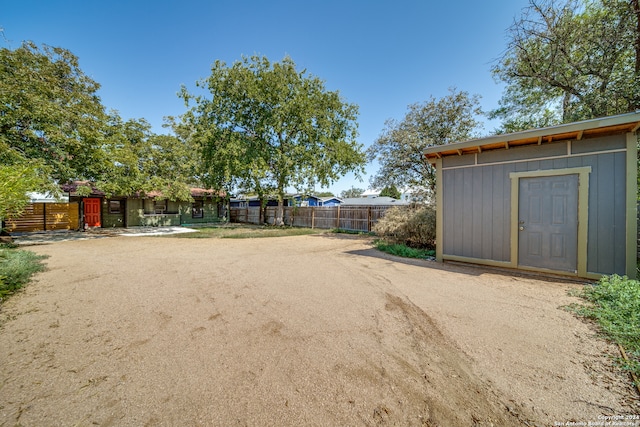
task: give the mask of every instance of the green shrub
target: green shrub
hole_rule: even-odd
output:
[[[436,254],[434,250],[429,250],[412,248],[402,244],[389,244],[381,240],[376,240],[374,243],[377,249],[390,254],[403,257],[410,258],[424,259],[432,257]]]
[[[330,230],[331,233],[340,234],[362,235],[373,235],[373,233],[371,233],[364,231],[353,230],[338,228],[334,228]]]
[[[33,252],[4,247],[0,247],[0,299],[20,288],[28,283],[32,275],[40,271],[44,270],[45,267],[41,261],[47,257],[38,255]]]
[[[580,292],[579,296],[593,303],[587,306],[572,306],[571,309],[579,315],[596,320],[608,338],[621,345],[627,350],[627,354],[631,360],[623,367],[640,377],[640,282],[616,275],[603,277],[596,286],[589,286]]]
[[[435,207],[430,205],[418,205],[410,207],[395,207],[387,211],[375,226],[373,231],[382,239],[388,242],[392,243],[405,245],[412,248],[425,249],[435,249],[436,225],[436,214]]]

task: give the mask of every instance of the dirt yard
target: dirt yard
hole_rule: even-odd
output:
[[[603,421],[605,417],[640,413],[639,402],[627,377],[613,368],[611,358],[619,356],[616,348],[599,339],[591,326],[560,308],[578,300],[567,295],[567,290],[581,285],[428,261],[409,261],[378,253],[366,239],[338,234],[264,239],[187,239],[163,237],[125,237],[65,242],[29,247],[37,253],[50,255],[47,271],[38,275],[35,282],[0,307],[0,426],[157,426],[372,426],[376,425],[475,426],[557,425]]]

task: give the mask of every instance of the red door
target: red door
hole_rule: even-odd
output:
[[[87,227],[101,227],[101,217],[100,213],[101,207],[100,198],[84,198],[84,221]]]

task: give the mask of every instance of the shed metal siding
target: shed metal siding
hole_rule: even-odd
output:
[[[450,156],[443,158],[443,167],[447,168],[448,167],[464,166],[471,165],[475,163],[475,155],[464,155],[462,156]]]
[[[589,215],[587,253],[587,271],[594,273],[609,274],[614,273],[625,274],[626,230],[625,204],[626,196],[625,183],[626,169],[624,152],[610,153],[578,157],[583,160],[583,165],[593,167],[590,176],[589,199]]]
[[[510,172],[517,172],[560,169],[587,166],[592,168],[589,177],[588,239],[587,272],[601,274],[625,274],[626,223],[625,211],[626,195],[626,151],[605,152],[609,150],[618,150],[620,138],[616,136],[592,141],[583,149],[575,148],[587,141],[573,142],[571,153],[582,153],[568,157],[568,147],[566,142],[555,144],[552,151],[542,146],[514,148],[497,152],[464,155],[454,162],[443,160],[443,236],[443,254],[448,255],[505,262],[510,262]],[[492,160],[499,163],[487,165],[463,166],[470,163],[461,158],[479,158],[484,154],[484,161]],[[524,161],[508,162],[503,154],[510,155],[515,159]],[[543,155],[533,155],[531,148],[540,149]],[[562,157],[550,158],[553,153]],[[532,157],[542,159],[525,161]]]
[[[450,213],[444,216],[444,233],[443,250],[444,254],[501,261],[509,261],[510,251],[509,229],[510,225],[510,186],[509,173],[515,170],[514,164],[443,170],[443,193],[444,211]]]
[[[551,143],[538,146],[536,145],[521,147],[513,147],[509,149],[503,149],[487,151],[478,154],[478,164],[510,161],[517,160],[522,160],[567,155],[567,146],[566,142],[560,142],[558,143]]]
[[[571,154],[577,154],[612,150],[617,149],[626,149],[626,136],[622,134],[606,137],[600,137],[576,142],[571,145]]]

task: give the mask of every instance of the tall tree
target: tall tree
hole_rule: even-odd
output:
[[[352,187],[346,190],[344,190],[340,193],[340,197],[343,198],[356,198],[361,197],[361,196],[365,191],[364,189],[358,188],[352,186]]]
[[[79,68],[78,59],[70,52],[61,48],[46,46],[40,48],[29,42],[14,50],[0,48],[0,162],[4,164],[19,164],[38,160],[48,167],[49,176],[52,180],[65,181],[69,179],[93,178],[96,162],[100,162],[102,158],[98,153],[101,148],[103,126],[106,116],[98,95],[99,84],[88,77]]]
[[[292,59],[286,56],[281,62],[272,63],[265,57],[254,56],[227,66],[222,60],[214,63],[209,77],[198,82],[197,86],[210,92],[211,97],[190,94],[183,86],[181,94],[187,105],[194,105],[183,117],[184,125],[192,131],[191,137],[200,144],[207,167],[208,178],[212,185],[229,187],[238,185],[262,195],[274,191],[278,197],[279,211],[277,223],[282,223],[282,207],[286,188],[293,186],[300,192],[317,184],[326,187],[348,172],[362,173],[366,159],[361,145],[356,142],[357,130],[357,106],[343,101],[338,92],[328,91],[322,80],[303,71],[298,72]]]
[[[17,165],[15,164],[10,166],[0,165],[0,226],[5,218],[21,215],[25,208],[29,204],[30,199],[27,193],[35,189],[42,190],[57,191],[40,168],[29,164],[23,164]]]
[[[0,187],[0,200],[20,201],[1,211],[16,214],[27,199],[25,191],[56,191],[57,185],[72,180],[87,181],[107,194],[129,194],[159,190],[168,198],[189,199],[190,193],[187,184],[195,183],[193,150],[183,141],[175,137],[153,135],[145,119],[123,121],[116,111],[106,112],[97,94],[100,85],[84,74],[80,68],[78,58],[66,49],[44,45],[40,47],[26,41],[16,50],[0,48],[0,163],[3,167],[3,183]],[[79,192],[91,192],[91,186],[84,186]]]
[[[512,131],[617,114],[640,109],[640,8],[637,0],[530,0],[530,5],[508,30],[509,43],[504,53],[492,70],[496,78],[507,85],[498,109],[491,112],[490,117],[503,119],[503,131]]]
[[[328,191],[321,191],[314,194],[318,197],[335,197],[335,196],[332,192]]]
[[[395,185],[391,185],[386,187],[381,190],[380,195],[382,197],[390,197],[396,199],[401,199],[402,195],[398,189]]]
[[[475,118],[481,113],[478,96],[452,88],[447,96],[440,99],[431,98],[426,102],[409,105],[409,110],[402,121],[388,119],[381,134],[369,148],[368,153],[370,161],[378,160],[381,169],[372,177],[371,183],[374,188],[382,188],[392,186],[411,189],[417,197],[428,198],[435,188],[435,170],[422,154],[425,148],[436,145],[442,145],[470,139],[480,127],[480,122]]]

